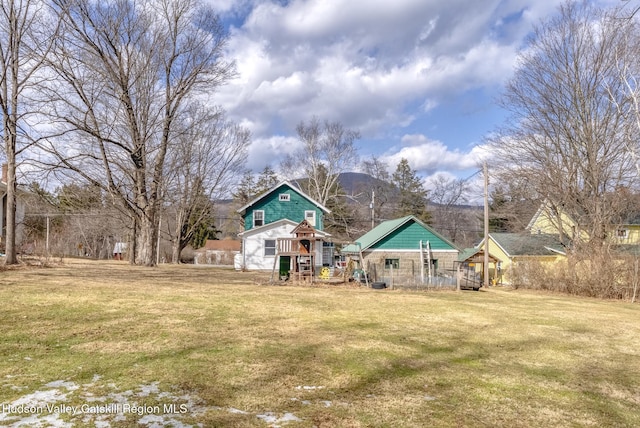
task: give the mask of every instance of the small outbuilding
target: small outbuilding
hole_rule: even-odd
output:
[[[359,238],[355,242],[344,247],[341,252],[344,256],[358,261],[360,267],[366,271],[372,281],[379,281],[386,282],[387,286],[397,284],[440,283],[455,284],[455,264],[458,258],[459,249],[451,242],[414,216],[408,216],[397,219],[385,221]]]
[[[194,251],[194,263],[197,264],[222,265],[233,265],[235,255],[240,253],[241,247],[241,241],[228,238],[218,240],[207,240],[204,246]]]

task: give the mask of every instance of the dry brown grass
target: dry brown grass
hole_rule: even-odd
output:
[[[303,427],[488,426],[640,426],[640,305],[494,288],[481,292],[406,292],[338,286],[268,286],[268,275],[192,266],[133,267],[121,262],[66,261],[61,265],[0,272],[0,403],[11,403],[55,380],[69,381],[94,394],[132,390],[154,382],[173,397],[186,394],[199,398],[181,422],[216,426],[268,426],[259,416],[268,411],[280,417],[290,412],[300,420],[278,424]],[[112,426],[137,426],[141,415],[127,415],[126,421],[110,421]],[[76,391],[67,396],[69,403],[79,405],[88,397]],[[168,399],[159,394],[139,399],[152,404]],[[62,419],[83,425],[69,414]]]

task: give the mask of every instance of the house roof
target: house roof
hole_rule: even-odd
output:
[[[302,191],[299,187],[294,185],[288,181],[283,181],[269,190],[261,194],[245,205],[237,210],[238,213],[244,214],[248,208],[254,205],[263,199],[267,196],[284,186],[287,186],[296,192],[326,213],[330,213],[331,211],[320,203],[313,199]]]
[[[366,250],[382,240],[407,223],[413,221],[421,226],[454,249],[457,249],[455,245],[428,226],[419,220],[414,216],[411,215],[400,218],[383,222],[357,239],[355,244],[350,244],[343,248],[342,252],[353,253]]]
[[[242,238],[248,236],[260,233],[264,231],[289,225],[292,227],[292,232],[300,223],[285,218],[274,222],[268,223],[264,225],[253,228],[239,233],[238,236]],[[331,237],[331,234],[319,230],[315,230],[315,237],[322,238]]]
[[[625,255],[637,257],[640,256],[640,245],[636,244],[622,244],[620,245],[616,245],[612,246],[612,249],[616,252],[620,254]]]
[[[484,248],[464,248],[458,255],[458,262],[470,262],[478,260],[484,260]],[[498,258],[489,253],[489,258],[491,262],[495,262],[499,260]]]
[[[566,254],[566,248],[560,243],[558,235],[544,234],[512,233],[492,233],[488,236],[510,257],[517,256],[539,256],[559,254]],[[483,242],[478,246],[483,246]]]
[[[206,250],[211,251],[240,251],[241,247],[241,241],[227,238],[220,240],[207,240],[204,246],[196,251]]]

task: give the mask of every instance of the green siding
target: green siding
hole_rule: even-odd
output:
[[[284,184],[266,195],[246,210],[245,223],[245,230],[253,229],[253,210],[264,210],[264,220],[265,224],[271,223],[283,219],[288,219],[298,223],[304,220],[305,211],[316,211],[316,225],[313,227],[317,230],[323,230],[323,211],[303,196],[295,189],[285,184]],[[290,194],[290,201],[279,201],[279,194]]]
[[[370,249],[389,250],[419,250],[421,239],[425,244],[428,240],[431,250],[451,250],[456,249],[452,245],[414,221],[409,221],[398,228],[374,244]]]

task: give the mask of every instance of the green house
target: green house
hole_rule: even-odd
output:
[[[239,237],[242,241],[242,249],[234,263],[238,269],[259,270],[273,270],[283,250],[279,246],[279,242],[295,237],[296,229],[303,221],[314,229],[314,249],[313,262],[321,266],[327,263],[332,263],[332,248],[326,247],[322,244],[330,235],[324,231],[324,216],[330,211],[321,204],[311,198],[295,186],[285,181],[259,196],[237,211],[242,215],[244,232],[239,233]],[[281,257],[279,262],[292,263],[291,256]]]
[[[259,196],[237,211],[242,215],[245,231],[279,221],[283,219],[287,219],[297,223],[305,220],[317,230],[324,230],[324,214],[331,212],[322,205],[311,198],[286,180],[268,191]]]
[[[369,272],[375,272],[377,277],[388,277],[392,270],[397,275],[412,276],[421,275],[427,272],[431,276],[452,275],[459,250],[453,243],[413,216],[407,216],[402,218],[386,221],[382,223],[356,240],[354,244],[348,245],[341,250],[343,255],[362,259],[362,267]]]

